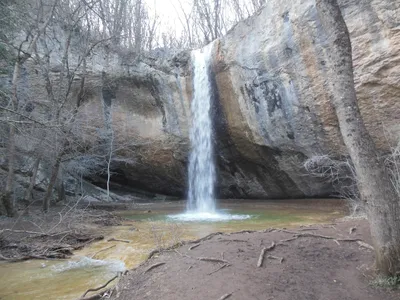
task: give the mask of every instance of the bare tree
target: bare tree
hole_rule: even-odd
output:
[[[329,40],[328,62],[332,77],[332,87],[335,91],[332,96],[331,101],[337,115],[343,139],[355,167],[361,198],[365,203],[375,250],[377,267],[384,275],[399,275],[400,269],[400,201],[391,182],[390,178],[383,161],[379,157],[376,147],[365,126],[358,106],[354,82],[352,59],[352,51],[349,33],[338,4],[336,0],[317,0],[316,5],[318,13]]]
[[[45,8],[44,4],[41,0],[38,7],[38,13],[34,21],[36,26],[36,30],[31,30],[31,28],[26,28],[26,39],[19,44],[17,51],[12,79],[11,90],[11,101],[7,107],[13,111],[18,111],[18,94],[17,87],[21,69],[25,62],[30,58],[39,38],[44,32],[48,26],[53,16],[58,0],[54,0],[49,10]],[[1,197],[1,201],[7,215],[10,216],[14,216],[15,212],[12,196],[14,181],[14,173],[16,153],[15,137],[16,133],[15,124],[11,123],[9,127],[9,133],[7,154],[8,162],[8,174],[4,192]],[[28,24],[31,26],[34,24]]]

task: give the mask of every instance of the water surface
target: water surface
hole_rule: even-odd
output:
[[[105,240],[94,243],[84,249],[77,251],[72,259],[63,261],[29,261],[18,263],[0,263],[0,299],[4,300],[35,299],[77,299],[89,288],[100,286],[121,271],[135,267],[143,261],[151,250],[157,247],[166,247],[179,241],[184,240],[199,238],[213,232],[233,232],[243,230],[261,230],[272,227],[292,227],[301,225],[331,222],[335,219],[344,215],[342,207],[335,205],[326,205],[322,202],[309,201],[297,202],[281,202],[234,203],[221,205],[219,213],[228,216],[234,214],[235,218],[220,219],[216,222],[204,219],[200,221],[193,220],[189,221],[180,220],[176,221],[176,216],[184,212],[184,205],[165,205],[160,209],[144,206],[137,210],[118,212],[118,214],[126,218],[122,226],[109,227],[104,229]],[[107,242],[111,238],[127,240],[131,243],[117,242]]]

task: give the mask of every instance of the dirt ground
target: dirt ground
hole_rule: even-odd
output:
[[[101,233],[101,228],[105,226],[116,225],[120,224],[120,219],[107,211],[84,209],[73,207],[64,206],[62,207],[53,207],[49,213],[45,214],[38,208],[31,208],[29,214],[25,214],[13,219],[4,217],[0,217],[0,260],[13,262],[31,259],[60,259],[67,258],[73,255],[73,251],[80,249],[93,242],[104,238]]]
[[[334,224],[303,227],[287,230],[268,230],[262,232],[227,234],[218,234],[196,243],[189,243],[171,250],[166,251],[154,256],[137,268],[128,272],[112,291],[111,299],[128,300],[142,300],[216,299],[243,300],[258,299],[270,300],[274,299],[285,300],[362,300],[366,299],[387,300],[400,300],[400,290],[393,290],[374,285],[375,273],[373,266],[374,254],[368,247],[371,244],[367,221],[363,220],[340,220]],[[266,248],[264,259],[261,266],[257,267],[262,248]],[[367,243],[360,245],[357,240]]]

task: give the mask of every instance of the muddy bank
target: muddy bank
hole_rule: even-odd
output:
[[[28,215],[21,215],[18,219],[0,218],[0,261],[16,262],[31,259],[65,259],[73,256],[73,251],[81,249],[89,244],[103,239],[102,228],[108,226],[119,225],[122,219],[108,212],[88,209],[60,207],[58,208],[53,208],[49,214],[43,214],[38,207],[31,209]]]
[[[162,299],[166,300],[185,299],[250,299],[309,300],[316,299],[333,300],[342,299],[355,300],[362,299],[391,300],[399,299],[400,291],[380,288],[372,283],[376,275],[373,265],[374,255],[368,245],[371,243],[368,225],[365,220],[341,220],[332,224],[305,226],[289,230],[268,230],[262,232],[227,234],[218,234],[195,244],[190,243],[155,256],[123,277],[112,291],[112,299],[126,300],[135,299]],[[261,249],[265,249],[264,260],[260,263]]]

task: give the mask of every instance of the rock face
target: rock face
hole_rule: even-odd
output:
[[[230,146],[226,155],[233,154],[234,166],[230,177],[224,177],[226,184],[238,182],[243,196],[253,197],[314,196],[329,193],[329,189],[303,174],[301,166],[304,158],[322,154],[345,155],[346,151],[341,139],[337,120],[328,99],[335,93],[330,84],[329,70],[325,67],[326,53],[329,49],[313,0],[294,0],[290,1],[267,1],[266,6],[255,16],[239,24],[222,39],[216,42],[216,53],[214,69],[219,102],[226,120],[222,127]],[[342,0],[340,4],[352,38],[356,86],[361,111],[368,128],[380,149],[387,150],[390,137],[394,143],[400,132],[400,102],[396,96],[400,87],[400,70],[397,65],[400,58],[400,5],[392,1],[368,1]],[[244,170],[252,163],[256,163],[251,172]]]
[[[213,42],[213,61],[211,74],[214,94],[213,105],[218,182],[216,191],[220,198],[277,198],[330,196],[334,190],[331,185],[307,174],[302,166],[306,159],[315,155],[329,154],[335,156],[346,155],[335,114],[329,102],[331,95],[335,93],[331,86],[329,73],[325,66],[326,52],[330,51],[313,0],[268,0],[264,8],[252,17],[238,24],[223,38]],[[190,106],[192,89],[190,53],[183,53],[163,59],[161,53],[155,53],[155,59],[135,64],[129,56],[96,53],[88,66],[92,74],[87,86],[87,99],[79,113],[78,120],[98,129],[82,131],[82,140],[95,140],[97,130],[111,125],[115,134],[116,150],[111,167],[116,174],[112,179],[120,184],[157,193],[185,197],[187,182],[187,165],[189,149]],[[400,89],[400,6],[397,0],[340,0],[340,4],[351,35],[353,50],[356,87],[361,111],[369,130],[381,151],[388,151],[390,143],[396,142],[400,131],[400,103],[398,96]],[[105,111],[111,111],[112,121],[108,121]]]
[[[314,155],[329,154],[335,156],[346,155],[346,150],[341,139],[338,124],[328,98],[335,92],[331,87],[329,73],[325,66],[325,53],[329,51],[313,0],[300,0],[284,1],[272,0],[256,15],[240,23],[223,38],[214,42],[214,55],[212,76],[214,84],[214,119],[218,169],[218,181],[217,192],[220,197],[245,198],[274,198],[328,196],[332,193],[332,186],[307,175],[302,167],[304,160]],[[129,184],[167,194],[184,195],[186,184],[186,166],[189,148],[188,139],[188,127],[190,123],[191,69],[187,57],[175,60],[176,69],[153,70],[142,77],[136,75],[120,80],[113,109],[114,123],[119,134],[126,139],[141,141],[133,152],[136,159],[135,163],[117,166]],[[397,98],[400,87],[400,27],[400,8],[396,1],[386,0],[361,1],[355,0],[341,0],[340,4],[351,35],[353,49],[356,86],[361,111],[370,132],[381,150],[388,150],[390,142],[395,142],[400,131],[400,102]]]

